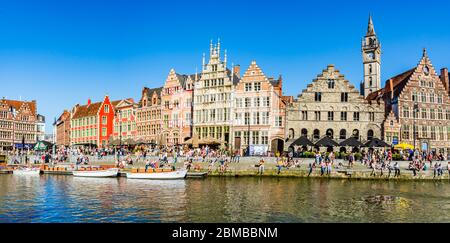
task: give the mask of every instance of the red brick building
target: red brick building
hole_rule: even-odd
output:
[[[417,66],[386,81],[385,88],[379,90],[369,95],[367,99],[372,100],[382,97],[385,101],[386,107],[385,111],[387,118],[384,125],[384,136],[387,141],[394,141],[394,144],[401,143],[406,143],[414,146],[418,149],[430,151],[435,151],[443,153],[450,153],[450,105],[448,73],[447,69],[442,69],[440,76],[433,66],[425,49],[422,58]]]
[[[105,96],[103,102],[91,103],[90,98],[87,103],[88,104],[82,106],[77,104],[73,109],[71,120],[71,145],[95,145],[99,147],[103,147],[107,145],[109,137],[112,135],[115,115],[115,106],[121,101],[110,101],[109,97]]]
[[[71,123],[70,125],[71,118],[71,114],[69,111],[65,110],[64,111],[56,121],[55,125],[56,127],[56,145],[59,146],[69,146],[70,144],[70,133]]]

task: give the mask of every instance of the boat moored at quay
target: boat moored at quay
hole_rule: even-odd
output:
[[[140,179],[161,180],[167,180],[182,179],[186,178],[187,172],[187,170],[183,169],[179,170],[165,169],[150,169],[146,171],[143,169],[133,169],[131,173],[126,173],[127,178],[132,179]]]
[[[75,170],[72,172],[74,177],[95,177],[99,178],[108,177],[117,177],[119,172],[119,169],[117,168],[111,168],[107,169],[97,168],[93,167],[95,168],[90,168],[88,169],[82,168],[79,170]]]

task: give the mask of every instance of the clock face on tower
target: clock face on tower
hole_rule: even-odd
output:
[[[375,59],[375,54],[373,52],[369,52],[368,54],[367,52],[367,58],[371,60]]]

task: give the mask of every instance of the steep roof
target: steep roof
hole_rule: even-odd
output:
[[[233,85],[237,85],[239,83],[240,79],[238,76],[229,69],[227,67],[226,72],[228,77],[229,76],[231,78],[232,78]]]
[[[163,87],[153,88],[144,87],[142,93],[142,98],[139,100],[138,105],[140,107],[142,107],[142,100],[145,94],[147,97],[147,102],[150,102],[151,105],[151,98],[154,92],[155,94],[155,91],[159,99],[160,97],[161,99],[161,93],[163,89]]]
[[[12,106],[17,112],[23,106],[28,106],[33,115],[36,115],[36,102],[34,101],[26,101],[10,100],[2,98],[1,103],[5,103],[8,106]]]
[[[84,117],[94,116],[97,115],[99,108],[100,110],[101,104],[104,102],[95,102],[97,103],[92,103],[88,106],[89,105],[78,106],[76,107],[75,112],[72,117],[72,119],[76,119]]]
[[[376,35],[375,32],[374,26],[371,14],[369,17],[368,29],[367,30],[366,36],[372,36]]]
[[[387,80],[386,83],[385,87],[372,93],[368,95],[366,99],[369,100],[374,100],[387,94],[391,92],[392,91],[394,92],[393,96],[398,96],[407,82],[414,73],[416,69],[416,67],[393,77]]]
[[[149,88],[145,87],[144,90],[145,88],[145,92],[146,92],[148,97],[149,97],[155,92],[157,93],[158,97],[160,97],[162,89],[163,89],[163,87],[153,88]]]
[[[100,102],[92,103],[89,105],[77,106],[75,112],[72,117],[72,119],[76,119],[85,117],[96,116],[103,102],[104,101]],[[122,100],[117,100],[115,101],[111,101],[111,103],[114,109],[121,101]],[[127,99],[128,100],[132,98]]]

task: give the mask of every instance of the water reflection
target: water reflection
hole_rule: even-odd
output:
[[[0,175],[0,222],[450,222],[450,189],[447,182],[406,182],[323,180],[251,178],[210,178],[202,180],[178,180],[174,181],[128,180],[124,178],[86,178],[66,176],[45,175],[38,177],[20,177],[12,175]]]

